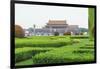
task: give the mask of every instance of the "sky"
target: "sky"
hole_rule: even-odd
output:
[[[40,28],[44,27],[49,20],[66,20],[67,24],[72,25],[78,25],[80,27],[84,28],[88,28],[88,8],[73,7],[69,7],[53,6],[40,5],[36,5],[20,4],[15,4],[15,23],[16,25],[20,25],[22,27],[27,29],[28,28],[33,27],[34,23],[36,26],[36,28]]]

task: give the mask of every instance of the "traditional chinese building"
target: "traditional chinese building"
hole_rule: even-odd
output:
[[[78,25],[68,25],[66,21],[67,20],[49,20],[47,24],[45,24],[47,25],[40,29],[34,28],[32,29],[35,30],[31,33],[34,35],[39,36],[43,35],[44,36],[54,35],[54,32],[58,32],[60,36],[61,35],[62,35],[66,32],[72,32],[70,33],[75,34],[79,33],[79,29]]]

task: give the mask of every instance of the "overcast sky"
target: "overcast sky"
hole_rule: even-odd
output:
[[[53,6],[37,5],[19,4],[15,4],[15,24],[20,25],[24,28],[34,27],[33,26],[34,23],[38,29],[39,28],[44,27],[49,20],[66,20],[67,22],[67,24],[72,25],[79,25],[79,27],[86,28],[88,28],[88,8],[71,7],[65,7]]]

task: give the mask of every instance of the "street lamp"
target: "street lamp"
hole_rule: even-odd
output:
[[[34,34],[35,36],[35,29],[36,25],[34,23],[33,28],[34,32],[33,30]]]

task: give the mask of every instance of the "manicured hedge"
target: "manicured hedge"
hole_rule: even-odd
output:
[[[41,40],[34,40],[36,41],[27,40],[15,42],[15,46],[16,48],[27,47],[59,47],[63,46],[67,44],[67,45],[72,43],[72,41],[70,40],[65,39],[67,40],[50,40],[52,41],[46,40],[47,41]]]
[[[51,42],[42,42],[44,43],[40,42],[28,42],[16,43],[15,47],[17,48],[24,47],[60,47],[69,43],[65,42],[59,42],[53,41],[55,42],[49,41]]]
[[[59,50],[61,49],[57,50],[49,51],[47,52],[38,54],[32,57],[33,58],[33,62],[36,64],[46,64],[59,63],[65,63],[78,62],[88,62],[91,61],[89,62],[94,61],[94,54],[92,53],[93,54],[89,53],[73,53],[73,51],[71,50],[67,51],[65,48],[65,50],[63,49]]]
[[[94,49],[94,47],[92,46],[87,46],[83,47],[80,47],[80,49]]]
[[[93,41],[89,41],[89,39],[71,39],[66,37],[68,36],[64,37],[60,36],[60,37],[57,36],[55,37],[46,38],[42,37],[38,37],[26,38],[18,39],[18,41],[15,41],[16,45],[15,57],[15,61],[17,62],[31,58],[33,59],[34,64],[47,64],[60,63],[64,63],[79,62],[83,62],[94,61],[94,53],[93,49],[84,49],[86,48],[82,49],[81,47],[84,47],[91,46],[91,43],[93,43]]]
[[[57,40],[47,41],[49,40],[45,41],[42,41],[44,40],[40,41],[39,40],[37,41],[33,41],[35,42],[28,40],[17,42],[16,41],[15,46],[16,48],[29,47],[61,47],[66,45],[70,45],[75,43],[79,43],[81,41],[78,39],[72,39],[68,40],[70,39],[63,40],[63,38],[61,36],[59,41],[59,39]]]
[[[89,38],[89,36],[79,35],[76,36],[75,34],[75,36],[71,36],[70,38],[81,39]]]
[[[44,36],[39,37],[35,36],[37,37],[23,38],[22,39],[16,38],[15,42],[15,46],[16,48],[27,47],[59,47],[63,46],[67,44],[67,45],[72,43],[72,40],[71,42],[70,37],[60,36],[52,37],[54,36],[50,37],[51,36],[47,37],[42,37]]]
[[[32,58],[32,56],[38,53],[48,51],[52,49],[53,48],[44,48],[46,49],[40,48],[35,48],[29,47],[26,47],[22,48],[17,48],[15,51],[15,56],[16,54],[15,58],[15,62],[17,62],[31,58]]]
[[[84,53],[82,54],[86,53],[86,54],[90,53],[90,54],[94,53],[94,50],[92,49],[80,49],[72,52],[77,54],[81,53],[80,54]]]

